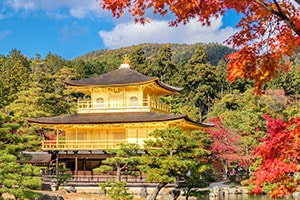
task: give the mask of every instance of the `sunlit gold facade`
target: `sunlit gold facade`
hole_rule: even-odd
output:
[[[128,64],[124,63],[116,70],[99,76],[81,80],[65,82],[69,92],[80,92],[86,94],[85,98],[78,99],[77,104],[77,114],[40,118],[29,119],[29,122],[43,128],[51,129],[56,131],[56,135],[55,139],[42,141],[42,150],[53,154],[56,161],[56,167],[62,161],[76,176],[82,171],[91,173],[92,169],[100,165],[102,160],[107,157],[106,153],[106,149],[117,148],[120,143],[136,143],[143,149],[144,142],[155,129],[162,129],[170,127],[178,126],[187,131],[203,129],[210,127],[210,125],[194,122],[184,115],[174,115],[170,113],[171,109],[171,105],[163,104],[160,100],[161,95],[162,96],[175,94],[183,90],[163,83],[157,78],[145,76],[130,68]]]

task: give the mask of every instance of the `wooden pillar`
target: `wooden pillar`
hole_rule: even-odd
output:
[[[73,152],[75,153],[75,175],[78,175],[78,156],[77,152]]]
[[[84,158],[83,161],[83,170],[86,171],[86,158]]]
[[[56,159],[56,175],[60,174],[59,173],[59,163],[58,154],[57,152]]]
[[[58,133],[59,133],[58,129],[56,129],[56,149],[58,149],[58,143],[59,141],[58,142],[59,137]]]

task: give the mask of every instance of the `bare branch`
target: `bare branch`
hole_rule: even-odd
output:
[[[275,15],[280,19],[284,21],[296,34],[300,36],[300,30],[297,30],[294,23],[283,13],[280,7],[280,6],[276,0],[274,0],[274,2],[276,6],[277,10],[274,9],[270,6],[264,2],[260,0],[253,0],[257,3],[263,7],[268,11]],[[300,2],[300,0],[297,0],[297,3]]]

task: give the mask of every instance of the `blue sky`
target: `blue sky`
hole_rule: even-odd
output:
[[[44,58],[48,52],[59,55],[63,58],[69,60],[94,50],[107,49],[112,49],[145,43],[179,43],[192,44],[200,42],[215,42],[222,43],[231,35],[236,31],[235,25],[239,17],[234,12],[230,12],[223,17],[218,19],[214,19],[211,27],[202,27],[200,23],[193,21],[186,25],[181,25],[177,27],[168,27],[168,17],[156,17],[152,19],[151,23],[144,26],[142,25],[133,23],[131,18],[126,15],[120,19],[112,18],[110,13],[101,9],[99,1],[93,0],[1,0],[0,5],[0,54],[7,55],[13,49],[20,50],[20,52],[30,58],[34,58],[36,54],[40,54]]]

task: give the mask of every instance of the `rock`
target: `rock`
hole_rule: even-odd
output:
[[[242,194],[242,189],[241,188],[237,188],[236,190],[236,194]]]
[[[3,199],[6,200],[16,200],[16,198],[13,194],[7,193],[3,193],[2,196]]]
[[[224,187],[223,189],[223,193],[227,195],[228,193],[229,195],[229,187]]]
[[[52,194],[44,194],[43,196],[37,199],[38,200],[63,200],[65,199],[61,196],[56,194],[50,195]]]
[[[56,191],[57,189],[57,184],[53,183],[50,187],[52,191]]]
[[[245,188],[241,188],[242,194],[249,194],[249,190]]]
[[[218,196],[216,193],[212,192],[210,192],[209,195],[210,198],[213,198]]]
[[[75,187],[73,186],[71,186],[68,190],[67,188],[67,192],[70,193],[76,193],[77,191]]]
[[[235,188],[229,188],[229,194],[236,194],[237,193],[237,189]]]
[[[177,199],[180,195],[181,191],[177,189],[175,189],[171,191],[171,195],[173,199]]]
[[[300,200],[300,192],[295,192],[292,194],[293,198],[293,199],[298,200]]]
[[[212,191],[214,193],[219,193],[220,189],[218,186],[213,186]]]
[[[140,197],[142,198],[146,198],[147,196],[147,188],[146,187],[142,187],[140,190]]]

